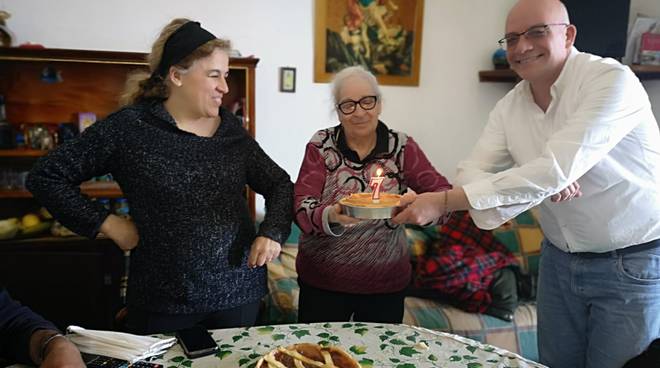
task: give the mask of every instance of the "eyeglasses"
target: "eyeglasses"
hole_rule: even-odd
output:
[[[501,47],[506,48],[511,48],[515,47],[522,36],[528,39],[533,40],[538,40],[544,38],[549,32],[549,26],[570,26],[566,23],[554,23],[550,24],[539,25],[531,27],[525,31],[520,33],[512,33],[508,34],[503,38],[498,41]]]
[[[353,100],[347,100],[336,105],[341,112],[346,115],[352,114],[356,110],[358,103],[363,110],[370,110],[374,109],[376,105],[378,100],[378,96],[365,96],[357,101]]]

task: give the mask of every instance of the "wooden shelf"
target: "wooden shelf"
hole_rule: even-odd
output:
[[[91,197],[100,198],[118,198],[123,197],[123,194],[117,183],[113,182],[93,182],[89,183],[83,183],[81,186],[81,191],[85,194]]]
[[[6,247],[12,245],[32,245],[36,244],[47,245],[64,245],[68,246],[73,245],[86,245],[93,244],[94,241],[103,241],[102,244],[114,245],[114,243],[108,238],[100,234],[96,239],[92,240],[78,235],[64,237],[54,236],[47,234],[49,235],[44,235],[26,238],[26,237],[17,238],[0,240],[0,246]]]
[[[660,79],[660,66],[644,65],[632,65],[631,68],[639,78],[641,80],[656,79]]]
[[[32,198],[32,194],[29,191],[25,190],[10,190],[2,189],[4,190],[0,190],[0,198]]]
[[[93,50],[60,49],[52,48],[40,48],[0,47],[0,60],[21,61],[33,61],[81,63],[102,64],[121,64],[147,66],[146,58],[148,54],[137,52],[133,52]],[[259,62],[259,58],[249,57],[230,57],[230,67],[237,66],[255,66]]]
[[[82,193],[83,193],[91,197],[100,198],[119,198],[123,197],[123,193],[117,184],[113,182],[92,182],[88,183],[84,183],[80,186]],[[0,198],[33,198],[32,194],[26,190],[0,190]]]
[[[479,71],[479,82],[509,82],[513,83],[518,81],[519,79],[517,75],[513,70],[509,69],[498,69],[494,70]]]
[[[0,157],[38,157],[45,156],[49,152],[45,150],[23,149],[0,149]]]
[[[494,70],[479,71],[479,82],[502,82],[515,83],[520,80],[516,73],[510,69],[498,69]],[[644,65],[633,65],[629,67],[636,74],[640,80],[660,79],[660,66]]]

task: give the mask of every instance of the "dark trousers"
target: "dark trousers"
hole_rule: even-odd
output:
[[[215,329],[253,326],[255,324],[259,310],[260,301],[229,309],[206,313],[188,314],[170,314],[146,311],[136,308],[128,308],[127,329],[132,333],[141,335],[172,332],[193,326],[199,324],[208,329]]]
[[[349,321],[352,315],[354,321],[384,323],[401,323],[403,318],[405,289],[394,293],[372,294],[354,294],[338,292],[316,288],[298,280],[300,286],[298,320],[302,323]]]

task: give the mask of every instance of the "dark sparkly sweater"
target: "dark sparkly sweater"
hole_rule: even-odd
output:
[[[222,122],[213,137],[202,137],[180,130],[161,102],[152,101],[126,107],[87,128],[80,137],[62,145],[37,162],[27,179],[27,187],[46,208],[67,227],[79,234],[93,238],[110,211],[80,193],[79,184],[93,177],[110,173],[119,184],[130,205],[130,213],[141,237],[138,246],[132,250],[128,291],[128,306],[154,312],[184,314],[216,311],[258,301],[267,291],[265,266],[250,270],[247,265],[247,256],[255,236],[265,236],[282,244],[289,235],[292,216],[292,184],[287,173],[271,160],[228,111],[220,109]],[[264,196],[267,211],[256,235],[243,191],[246,185]]]

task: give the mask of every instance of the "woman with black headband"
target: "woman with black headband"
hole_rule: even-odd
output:
[[[132,250],[127,305],[129,331],[142,334],[172,331],[200,323],[211,329],[255,324],[260,299],[267,293],[265,264],[277,256],[290,231],[292,207],[292,184],[287,173],[271,160],[248,134],[234,116],[221,106],[222,98],[228,91],[227,81],[229,41],[218,39],[195,22],[177,18],[166,26],[154,44],[148,59],[152,73],[134,75],[129,79],[123,99],[126,106],[86,129],[80,137],[59,147],[37,163],[28,177],[27,186],[37,199],[66,226],[79,234],[93,238],[101,232],[116,242],[122,250]],[[100,204],[82,195],[78,187],[81,182],[106,173],[112,173],[130,203],[132,221],[115,216]],[[265,197],[267,212],[257,232],[250,217],[243,192],[246,184]]]

